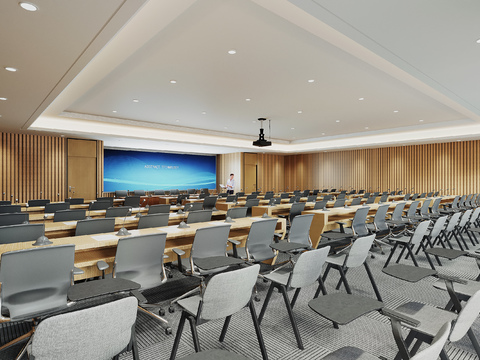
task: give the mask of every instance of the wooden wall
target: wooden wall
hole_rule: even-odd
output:
[[[266,154],[257,154],[257,176],[258,186],[263,192],[268,191],[273,191],[277,192],[285,190],[285,174],[284,161],[285,157],[284,155]]]
[[[1,133],[0,146],[1,195],[3,200],[12,200],[12,202],[25,202],[31,199],[47,198],[53,201],[64,200],[66,193],[66,142],[64,138],[58,137],[19,134]]]
[[[217,166],[216,173],[217,191],[220,191],[220,184],[226,185],[226,181],[228,180],[231,173],[234,173],[235,185],[235,192],[239,192],[241,188],[243,188],[242,180],[243,158],[242,153],[232,153],[230,154],[223,154],[217,155]]]
[[[480,191],[480,141],[464,141],[458,142],[406,146],[372,149],[317,153],[285,156],[285,184],[291,190],[298,188],[303,189],[341,187],[346,189],[387,190],[405,189],[409,192],[420,192],[443,189],[451,189],[447,192],[460,194],[475,193]]]

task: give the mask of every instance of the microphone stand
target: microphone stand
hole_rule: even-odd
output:
[[[131,207],[124,218],[123,224],[121,230],[120,228],[116,235],[118,236],[122,236],[131,235],[131,234],[125,227],[125,225],[126,217],[131,215]]]
[[[45,221],[48,216],[47,214],[44,214],[43,231],[43,235],[37,238],[36,242],[31,245],[34,246],[39,246],[52,244],[54,242],[49,241],[48,237],[45,236]]]

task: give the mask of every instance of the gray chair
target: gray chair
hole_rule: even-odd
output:
[[[304,211],[304,210],[306,203],[304,202],[300,202],[298,203],[293,203],[291,207],[288,215],[278,215],[278,217],[287,219],[287,232],[290,228],[293,220],[296,216],[301,215],[302,211]]]
[[[317,197],[316,195],[312,195],[307,197],[307,202],[315,202]]]
[[[180,194],[179,189],[172,189],[169,191],[169,195],[171,196],[174,195],[178,195]]]
[[[54,213],[54,217],[53,222],[74,221],[81,220],[85,219],[86,215],[86,211],[82,209],[69,209],[67,210],[59,210]]]
[[[249,210],[245,207],[234,207],[236,208],[231,208],[227,210],[226,218],[227,217],[228,219],[228,217],[232,219],[243,218],[247,217],[247,210]]]
[[[271,198],[269,201],[269,202],[268,206],[272,206],[276,205],[281,204],[281,198],[277,197],[275,198]]]
[[[167,213],[171,212],[170,211],[170,204],[158,204],[154,205],[150,205],[148,210],[148,214]]]
[[[115,278],[124,278],[139,283],[141,286],[139,290],[140,292],[160,286],[167,281],[163,262],[167,233],[156,233],[147,235],[124,237],[119,239],[111,275]],[[160,304],[142,302],[139,309],[143,311],[150,316],[160,321],[167,334],[171,334],[171,330],[166,320],[159,316],[147,310],[149,308],[158,308]],[[103,261],[98,261],[97,266],[103,273],[105,277],[105,271],[108,267],[107,263]]]
[[[362,198],[361,197],[357,197],[353,199],[352,200],[350,204],[350,206],[356,206],[361,205]]]
[[[367,205],[375,203],[376,197],[377,196],[372,196],[368,198],[365,204]]]
[[[379,202],[380,203],[384,203],[388,201],[388,196],[390,195],[386,194],[383,194],[380,199]]]
[[[111,207],[113,206],[115,198],[113,197],[97,197],[96,200],[99,201],[107,201],[109,202]]]
[[[111,207],[113,207],[113,203],[109,200],[98,200],[96,201],[90,202],[88,210],[90,211],[99,210],[106,210]]]
[[[115,228],[115,218],[101,218],[99,219],[91,219],[81,220],[77,222],[75,236],[78,236],[96,234],[114,232]]]
[[[390,205],[389,204],[385,204],[379,206],[375,214],[373,221],[373,227],[369,227],[369,230],[376,234],[375,235],[376,241],[388,238],[391,234],[390,226],[387,224],[386,219],[387,213],[389,209]]]
[[[259,199],[250,199],[246,201],[245,206],[247,209],[247,216],[251,216],[252,214],[252,207],[255,206],[259,206]]]
[[[342,207],[345,205],[345,199],[337,199],[334,203],[333,207],[335,208]]]
[[[269,200],[273,198],[274,196],[273,192],[267,192],[264,197],[264,200]]]
[[[50,317],[42,321],[37,327],[29,352],[32,359],[40,360],[44,359],[55,360],[61,360],[65,359],[78,360],[88,359],[95,360],[108,360],[115,357],[131,344],[132,348],[132,356],[134,360],[139,360],[135,334],[135,328],[138,300],[134,297],[129,297],[93,307]],[[109,341],[104,341],[107,334]]]
[[[116,190],[115,193],[115,198],[125,197],[128,196],[128,190]]]
[[[206,210],[211,210],[216,211],[215,205],[217,200],[217,196],[209,196],[205,198],[203,204],[203,209]]]
[[[134,190],[134,195],[137,196],[145,196],[145,190]]]
[[[6,244],[19,242],[36,241],[39,237],[44,235],[44,224],[17,224],[19,225],[0,226],[0,244]]]
[[[175,359],[176,355],[183,331],[184,325],[187,318],[190,323],[195,351],[197,352],[201,351],[198,335],[196,330],[197,326],[208,321],[225,318],[225,322],[219,339],[220,343],[224,341],[232,315],[242,310],[245,306],[249,307],[250,311],[263,359],[266,360],[268,357],[255,310],[252,299],[252,290],[257,278],[260,266],[258,264],[252,266],[229,272],[213,276],[210,280],[203,294],[181,300],[177,303],[182,307],[182,314],[175,339],[170,358],[171,360]]]
[[[68,198],[64,200],[66,201],[65,202],[71,203],[69,204],[71,205],[77,205],[84,204],[84,198]]]
[[[202,222],[206,222],[211,221],[212,214],[212,210],[200,210],[196,211],[191,211],[188,213],[187,222],[185,223],[190,224]]]
[[[395,207],[392,214],[391,215],[390,219],[386,221],[389,226],[390,226],[392,234],[397,236],[401,234],[406,231],[406,225],[408,224],[408,220],[402,217],[406,203],[404,202],[399,202]]]
[[[232,202],[236,202],[236,196],[234,195],[228,195],[225,202],[228,203]]]
[[[125,199],[123,206],[132,207],[139,207],[140,205],[140,196],[126,196]]]
[[[21,205],[0,205],[0,213],[18,213],[22,212]]]
[[[137,228],[140,229],[152,228],[168,226],[169,218],[169,214],[161,213],[159,214],[153,214],[141,216],[139,219],[138,226]]]
[[[192,188],[188,189],[187,190],[187,194],[191,195],[196,193],[196,189]]]
[[[375,239],[375,235],[369,235],[363,237],[357,238],[353,243],[348,252],[346,251],[336,254],[328,256],[326,261],[327,265],[323,277],[323,281],[325,281],[331,269],[333,268],[338,270],[340,274],[340,280],[337,285],[337,290],[340,286],[341,282],[343,282],[348,294],[351,294],[351,290],[346,277],[347,271],[352,268],[358,267],[362,265],[364,266],[377,298],[379,301],[383,301],[377,287],[370,269],[366,261],[371,247]]]
[[[188,194],[179,194],[177,195],[176,204],[178,205],[182,205],[184,201],[184,200],[188,199]]]
[[[23,213],[6,213],[0,214],[0,226],[14,225],[19,224],[28,224],[29,220],[29,213],[25,212],[21,212]]]
[[[245,247],[237,247],[240,243],[236,241],[230,240],[233,245],[233,250],[229,253],[236,257],[246,260],[250,262],[256,263],[271,259],[275,257],[276,253],[270,246],[273,240],[278,219],[274,218],[269,219],[263,219],[260,221],[253,222],[250,228],[246,241]]]
[[[33,199],[28,201],[28,206],[31,207],[35,207],[44,206],[49,203],[50,203],[50,200],[48,199]]]
[[[329,201],[324,199],[321,201],[317,201],[314,206],[314,210],[321,210],[325,209],[328,202]]]
[[[105,214],[105,218],[124,217],[129,216],[127,215],[131,214],[131,209],[130,207],[126,207],[123,206],[119,207],[111,207],[107,209]]]
[[[325,295],[326,291],[320,278],[323,266],[328,254],[330,247],[329,246],[320,249],[308,251],[301,254],[295,263],[293,268],[282,268],[272,271],[270,274],[264,275],[264,278],[272,282],[271,283],[259,316],[259,323],[261,323],[272,295],[275,288],[282,294],[284,301],[297,342],[299,348],[303,350],[303,345],[293,312],[293,308],[295,304],[301,289],[314,284],[319,280],[319,287],[323,289]],[[295,293],[291,301],[288,299],[287,289],[295,289]],[[279,315],[276,311],[275,318]],[[315,296],[318,297],[318,290]]]
[[[45,209],[44,212],[47,213],[54,213],[57,211],[70,209],[70,204],[66,202],[61,202],[59,203],[49,203],[45,205]]]
[[[185,204],[184,208],[184,212],[188,212],[193,211],[203,210],[203,203],[199,202],[191,202],[193,203],[189,203]]]
[[[287,241],[290,242],[305,245],[310,249],[312,245],[310,237],[310,228],[314,215],[315,214],[307,214],[305,215],[298,215],[293,219],[288,235]]]
[[[154,195],[165,195],[165,191],[163,190],[154,190]]]
[[[281,199],[287,199],[289,198],[289,194],[287,193],[281,193],[280,196]]]
[[[370,233],[368,228],[366,222],[370,207],[364,206],[357,209],[353,218],[352,223],[350,228],[351,232],[346,233],[345,228],[345,222],[337,221],[340,226],[340,231],[328,231],[321,234],[322,238],[324,238],[337,241],[342,240],[347,240],[347,243],[354,239],[358,237],[365,236],[369,235]]]
[[[255,199],[257,199],[258,195],[256,194],[252,194],[254,193],[250,194],[246,196],[246,200]]]

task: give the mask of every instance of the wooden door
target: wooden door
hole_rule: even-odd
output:
[[[245,153],[244,156],[244,192],[248,194],[257,190],[257,154],[249,153]]]
[[[92,200],[97,198],[97,160],[96,141],[84,140],[68,139],[68,161],[67,196],[70,197],[83,198],[86,200]]]

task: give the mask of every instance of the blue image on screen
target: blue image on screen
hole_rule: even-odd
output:
[[[158,189],[176,189],[185,190],[191,188],[199,189],[201,188],[216,189],[216,156],[163,153],[104,149],[104,192],[111,192],[118,190],[133,190],[138,189],[150,191]]]

